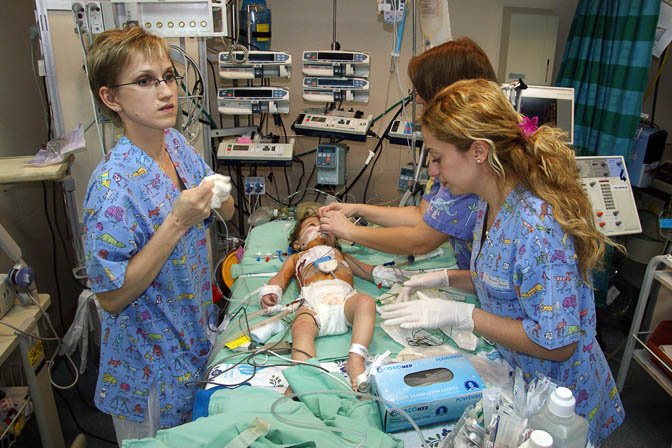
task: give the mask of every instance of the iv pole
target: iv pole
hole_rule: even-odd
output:
[[[425,145],[422,146],[420,155],[417,161],[415,157],[416,151],[416,134],[415,130],[416,122],[416,100],[415,89],[414,87],[411,93],[412,98],[411,113],[412,132],[411,135],[411,146],[412,162],[414,170],[415,171],[411,188],[405,193],[400,202],[401,207],[405,206],[408,199],[415,191],[420,177],[423,161],[425,157]],[[413,0],[412,42],[412,57],[415,57],[417,52],[416,28],[417,20],[417,0]]]

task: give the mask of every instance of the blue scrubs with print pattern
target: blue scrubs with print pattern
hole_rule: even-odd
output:
[[[567,387],[573,392],[576,401],[575,412],[588,420],[590,424],[589,437],[596,445],[614,431],[624,420],[624,410],[611,372],[604,355],[596,340],[596,317],[593,290],[583,282],[579,273],[573,238],[564,232],[555,219],[550,205],[518,185],[507,197],[487,234],[482,233],[488,204],[480,202],[474,235],[471,274],[482,309],[497,315],[521,321],[526,335],[535,343],[550,350],[576,343],[576,349],[570,360],[559,362],[545,360],[511,350],[497,343],[497,348],[510,365],[521,367],[528,382],[540,373],[551,378],[559,385]]]
[[[145,291],[117,314],[102,313],[100,369],[94,400],[100,411],[134,422],[143,422],[151,385],[156,384],[159,401],[161,427],[171,427],[188,422],[196,390],[185,387],[189,381],[198,380],[204,368],[211,348],[206,335],[206,325],[214,310],[206,234],[211,217],[204,222],[191,227],[178,243],[156,277]],[[90,179],[84,204],[85,259],[92,292],[103,292],[118,289],[123,285],[128,262],[147,244],[165,219],[181,192],[155,161],[123,135],[94,171]],[[203,178],[213,173],[200,156],[175,129],[167,129],[165,133],[165,147],[185,188],[197,187]]]
[[[479,201],[478,196],[472,194],[462,195],[453,195],[448,188],[441,186],[437,178],[431,178],[427,189],[436,189],[436,193],[431,197],[428,208],[423,217],[424,222],[431,227],[450,236],[449,241],[453,247],[459,270],[469,270],[472,247],[473,230],[476,222],[476,213]]]

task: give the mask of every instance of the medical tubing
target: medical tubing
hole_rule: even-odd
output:
[[[396,45],[394,52],[394,56],[398,56],[400,52],[401,42],[402,44],[403,33],[406,15],[406,8],[404,8],[404,10],[402,14],[402,18],[398,26]],[[396,23],[396,14],[394,16],[395,18],[395,25]]]
[[[388,108],[383,112],[377,116],[372,120],[372,123],[374,123],[399,105],[404,101],[410,101],[411,97],[410,95],[398,101],[397,102]],[[307,154],[315,151],[311,151],[309,152],[297,155],[297,157]]]
[[[104,122],[101,123],[99,112],[91,89],[86,89],[88,91],[92,107],[94,119],[96,126],[100,144],[101,144],[101,150],[104,157],[107,153],[105,143],[101,131],[101,124],[104,126]],[[84,42],[81,29],[77,17],[75,10],[71,7],[72,15],[80,42],[83,58],[83,63],[85,71],[88,75],[89,71],[87,63],[87,51]]]
[[[61,386],[55,383],[52,377],[51,370],[55,363],[55,359],[58,354],[59,350],[55,350],[54,353],[47,363],[47,369],[49,380],[52,386],[58,389],[65,390],[72,388],[77,384],[79,377],[79,372],[76,365],[68,353],[67,353],[62,344],[62,339],[58,337],[58,335],[48,315],[39,302],[40,301],[31,294],[28,294],[30,298],[39,309],[42,315],[46,320],[50,329],[58,342],[59,349],[63,351],[64,355],[72,366],[75,372],[73,382],[69,385],[65,386]],[[20,330],[19,330],[22,334],[28,334]]]
[[[284,396],[276,400],[271,406],[271,413],[275,418],[284,423],[289,425],[306,428],[320,430],[324,431],[348,433],[361,435],[363,439],[356,447],[364,446],[366,439],[366,435],[354,430],[309,424],[291,420],[280,416],[276,411],[276,407],[279,402],[297,397],[298,398],[306,395],[323,394],[351,394],[357,397],[371,399],[379,401],[389,406],[394,410],[398,411],[403,417],[407,419],[420,438],[422,447],[428,448],[424,436],[417,425],[409,415],[403,410],[390,401],[367,393],[357,392],[350,390],[345,391],[325,390],[318,390],[308,392],[296,393]]]
[[[388,134],[393,124],[395,119],[399,116],[403,108],[399,108],[388,124],[383,133],[379,138],[378,142],[376,146],[372,152],[376,153],[380,147],[381,148],[383,140]],[[357,182],[368,166],[369,165],[365,164],[357,175],[346,189],[340,193],[337,193],[336,196],[339,200],[347,194]],[[404,102],[408,102],[408,99],[405,99]]]

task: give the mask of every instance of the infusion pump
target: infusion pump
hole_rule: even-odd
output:
[[[285,52],[269,51],[249,51],[246,56],[243,51],[235,51],[231,52],[223,52],[219,53],[219,73],[221,78],[226,79],[239,79],[290,78],[291,72],[292,59],[290,54]]]
[[[289,90],[281,87],[233,87],[231,88],[220,88],[218,91],[218,110],[221,114],[236,115],[245,115],[265,113],[270,113],[272,114],[289,112]]]
[[[302,71],[305,76],[325,77],[351,77],[368,78],[370,67],[370,58],[369,54],[364,52],[337,50],[325,51],[315,50],[303,51],[302,66]]]
[[[589,157],[577,157],[576,162],[581,184],[588,196],[593,208],[595,224],[600,231],[608,236],[614,236],[641,233],[642,230],[625,162],[622,156],[593,156]]]
[[[369,84],[368,80],[361,78],[331,78],[305,77],[303,80],[303,99],[307,101],[324,102],[353,102],[368,103],[369,99]]]

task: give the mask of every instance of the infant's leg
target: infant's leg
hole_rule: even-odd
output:
[[[305,307],[302,307],[297,310],[295,319],[292,326],[292,354],[290,358],[303,361],[316,356],[314,341],[318,333],[315,317],[315,312]]]
[[[355,294],[346,301],[344,308],[346,319],[352,324],[352,338],[350,342],[360,344],[368,349],[374,332],[376,311],[374,299],[370,296],[365,294]],[[353,390],[357,390],[356,377],[365,371],[364,359],[360,354],[349,353],[346,370],[352,382]]]

